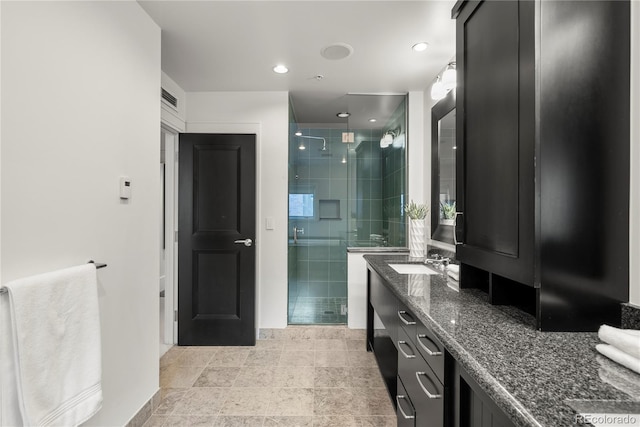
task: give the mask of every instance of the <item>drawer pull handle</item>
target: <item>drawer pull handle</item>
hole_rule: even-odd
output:
[[[403,395],[397,395],[396,398],[397,406],[401,413],[404,419],[413,419],[416,417],[413,415],[407,415],[400,403],[400,400],[406,400],[406,397]]]
[[[424,334],[418,334],[417,337],[418,344],[422,347],[425,352],[427,352],[428,356],[442,356],[443,353],[440,351],[433,351],[426,346],[422,343],[421,339],[425,339],[434,344],[435,346],[435,344],[429,337]]]
[[[438,399],[442,398],[442,395],[438,394],[433,394],[429,392],[423,383],[420,378],[420,376],[427,376],[427,372],[416,372],[416,378],[420,386],[429,399]]]
[[[405,341],[398,341],[398,348],[405,358],[410,359],[415,358],[415,354],[409,354],[405,352],[402,348],[402,344],[406,345],[411,348],[407,342]]]
[[[408,315],[406,316],[410,317],[405,310],[401,310],[397,312],[398,316],[402,322],[406,325],[414,325],[417,323],[413,320],[406,320],[404,316],[402,315]]]

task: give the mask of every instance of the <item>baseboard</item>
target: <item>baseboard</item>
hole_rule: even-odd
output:
[[[159,406],[161,399],[161,391],[159,388],[156,392],[142,407],[132,418],[126,425],[126,427],[142,427],[145,423],[151,416]]]

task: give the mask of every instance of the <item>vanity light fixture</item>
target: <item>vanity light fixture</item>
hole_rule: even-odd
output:
[[[300,149],[298,150],[305,150],[306,148],[306,146],[305,146],[303,141],[301,139],[301,141],[298,148]]]
[[[457,73],[456,74],[455,61],[448,64],[447,68],[442,75],[442,83],[447,91],[452,89],[456,87]]]
[[[340,112],[336,114],[338,116],[336,117],[343,118],[348,118],[351,114],[347,112]]]
[[[284,65],[281,64],[274,66],[273,69],[274,72],[280,74],[284,74],[288,72],[289,71],[287,67]]]
[[[413,45],[412,48],[414,51],[419,52],[425,51],[428,47],[428,43],[426,42],[420,42]]]
[[[341,161],[342,164],[346,164],[347,162],[346,156],[344,154]]]
[[[302,136],[302,132],[300,131],[296,131],[295,134],[295,136]]]
[[[447,65],[442,73],[442,78],[440,74],[436,77],[436,82],[432,85],[431,92],[431,98],[436,101],[444,98],[447,94],[451,90],[455,89],[457,80],[456,63],[452,61]]]
[[[439,75],[438,74],[436,81],[432,86],[431,91],[431,98],[434,100],[438,100],[442,99],[446,96],[448,92],[445,88],[444,85],[441,80]]]

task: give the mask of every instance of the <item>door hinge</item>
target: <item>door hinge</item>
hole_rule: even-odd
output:
[[[174,310],[174,322],[177,322],[178,320],[178,311],[176,310]]]
[[[178,231],[175,231],[174,234],[174,242],[178,242]]]
[[[177,150],[174,155],[175,159],[175,162],[178,162],[179,160],[179,153]]]

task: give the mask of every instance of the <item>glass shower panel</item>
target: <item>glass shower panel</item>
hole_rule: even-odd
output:
[[[289,301],[288,324],[344,324],[347,320],[347,294],[346,243],[347,209],[348,153],[346,145],[342,143],[342,129],[308,128],[301,129],[293,124],[290,135],[289,168]],[[295,136],[296,131],[302,132],[302,136]]]

